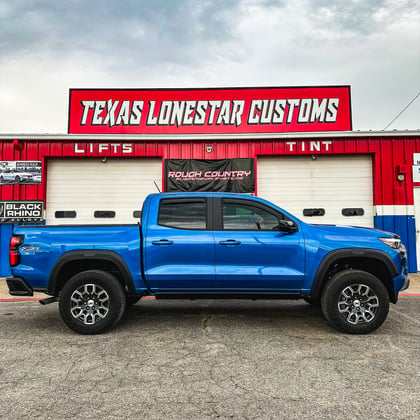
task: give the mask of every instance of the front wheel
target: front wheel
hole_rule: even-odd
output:
[[[104,271],[96,270],[88,270],[77,274],[70,279],[64,286],[61,292],[59,300],[59,306],[60,314],[64,322],[72,329],[81,334],[98,334],[110,329],[117,324],[123,315],[126,303],[126,299],[123,287],[114,276]]]
[[[381,326],[387,317],[389,309],[389,295],[383,283],[375,276],[369,273],[359,270],[347,270],[335,274],[325,286],[321,299],[321,307],[326,320],[334,327],[345,332],[353,334],[364,334],[372,332]]]

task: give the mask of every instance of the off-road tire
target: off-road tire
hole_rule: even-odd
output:
[[[73,330],[81,334],[100,334],[110,329],[116,325],[121,318],[124,312],[126,304],[126,298],[123,287],[117,279],[109,273],[99,270],[88,270],[75,275],[66,282],[60,294],[59,301],[59,306],[60,314],[64,322]]]
[[[352,334],[366,334],[375,330],[381,326],[387,317],[389,310],[389,296],[386,287],[376,276],[361,270],[345,270],[334,275],[324,287],[321,298],[321,305],[322,311],[328,323],[337,329]]]

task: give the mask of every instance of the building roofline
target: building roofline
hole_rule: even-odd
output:
[[[378,137],[403,137],[420,136],[420,128],[419,130],[367,131],[343,131],[321,132],[304,132],[282,133],[244,133],[222,134],[52,134],[48,133],[40,134],[0,134],[0,141],[17,139],[21,140],[46,141],[146,141],[206,141],[229,140],[271,140],[276,139],[280,140],[285,139],[332,138]]]

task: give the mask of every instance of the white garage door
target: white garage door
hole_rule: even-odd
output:
[[[270,200],[308,223],[326,223],[373,227],[373,197],[372,174],[372,158],[368,155],[325,156],[319,155],[314,160],[311,156],[287,157],[262,157],[257,159],[257,187],[258,195]]]
[[[110,158],[104,163],[99,158],[86,160],[74,159],[56,159],[48,161],[47,168],[46,223],[51,224],[126,224],[136,223],[140,220],[134,217],[133,212],[141,210],[143,201],[147,194],[157,191],[154,181],[161,189],[162,169],[162,160],[153,158],[131,159]]]

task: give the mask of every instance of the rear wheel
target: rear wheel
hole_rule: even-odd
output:
[[[124,312],[126,303],[126,299],[123,287],[114,276],[106,272],[98,270],[89,270],[77,274],[70,279],[64,286],[60,294],[59,303],[60,314],[64,322],[72,329],[81,334],[98,334],[110,329],[117,324]]]
[[[324,289],[321,300],[321,305],[324,316],[329,323],[336,328],[345,332],[353,334],[364,334],[372,332],[382,325],[388,315],[389,307],[389,295],[384,285],[378,278],[371,274],[360,270],[347,270],[335,274],[327,284]]]

